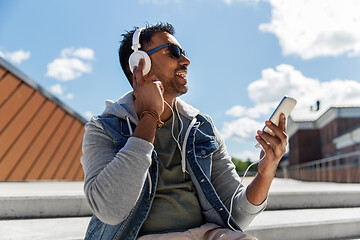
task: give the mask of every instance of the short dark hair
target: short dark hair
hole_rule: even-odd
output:
[[[122,34],[123,38],[123,39],[120,44],[119,50],[118,51],[120,64],[121,64],[122,69],[131,85],[132,85],[132,74],[130,70],[128,60],[133,51],[131,48],[132,44],[132,37],[134,33],[138,28],[139,27],[134,27],[134,29],[130,31],[126,31],[126,33]],[[141,45],[150,43],[152,37],[155,33],[160,32],[166,32],[172,35],[176,34],[175,33],[175,29],[170,23],[166,23],[160,22],[154,25],[149,25],[147,22],[145,25],[145,29],[141,32],[140,39],[140,43]]]

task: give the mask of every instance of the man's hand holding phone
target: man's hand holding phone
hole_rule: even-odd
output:
[[[266,120],[263,130],[257,132],[256,140],[258,141],[257,147],[261,146],[262,151],[260,157],[262,158],[264,154],[266,154],[265,158],[259,164],[258,168],[259,174],[268,175],[274,176],[279,162],[286,151],[287,140],[286,129],[286,120],[297,103],[295,99],[285,96],[281,101],[273,113],[270,117],[270,120]]]
[[[272,122],[268,120],[266,122],[266,127],[270,129],[273,134],[263,131],[258,130],[257,134],[256,139],[261,146],[263,150],[260,157],[263,157],[263,154],[266,154],[265,158],[259,162],[258,168],[258,172],[261,176],[266,177],[274,177],[278,165],[282,157],[286,151],[287,140],[286,129],[285,124],[286,126],[286,118],[284,113],[281,113],[279,119],[279,126],[276,125]]]

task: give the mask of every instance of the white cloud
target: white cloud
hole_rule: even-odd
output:
[[[63,93],[64,89],[63,89],[62,85],[58,84],[56,84],[52,86],[51,85],[50,90],[51,92],[57,95],[63,95]]]
[[[242,106],[237,105],[235,106],[234,106],[230,109],[226,111],[226,114],[229,115],[236,117],[238,117],[243,116],[246,110],[246,108]]]
[[[94,52],[92,49],[88,48],[80,48],[76,49],[72,48],[66,48],[62,50],[61,55],[63,58],[74,57],[81,58],[87,60],[94,60]]]
[[[284,95],[288,95],[297,99],[298,103],[292,115],[296,117],[302,117],[296,112],[301,111],[308,111],[308,115],[311,115],[310,108],[318,100],[320,101],[323,109],[336,105],[360,105],[360,82],[353,80],[349,80],[333,79],[335,80],[321,82],[317,79],[304,76],[299,70],[294,69],[293,65],[281,64],[274,69],[270,68],[263,70],[261,79],[252,82],[248,87],[248,94],[249,96],[255,104],[255,109],[264,108],[265,105],[269,108],[263,113],[268,114],[278,103]]]
[[[353,80],[346,80],[336,79],[329,81],[321,82],[317,79],[304,76],[301,72],[290,65],[284,64],[280,64],[275,69],[269,68],[263,70],[260,79],[250,83],[247,90],[250,98],[254,103],[253,108],[248,108],[237,106],[237,108],[243,108],[245,113],[243,117],[231,122],[225,122],[221,132],[224,138],[232,138],[241,141],[249,140],[255,137],[257,130],[262,128],[263,122],[267,119],[284,95],[288,95],[297,99],[297,104],[290,116],[295,120],[306,120],[313,119],[331,106],[360,106],[360,82]],[[310,107],[314,105],[318,99],[321,104],[321,112],[311,112]],[[231,112],[231,109],[226,112]],[[261,118],[261,121],[256,120]]]
[[[6,53],[0,52],[0,57],[1,57],[10,61],[17,64],[21,64],[24,61],[30,58],[30,51],[25,51],[21,49],[13,52],[4,52]]]
[[[49,88],[52,93],[60,97],[60,98],[70,100],[74,98],[74,94],[72,93],[68,93],[66,94],[64,93],[65,89],[61,84],[56,84],[54,85]]]
[[[63,97],[66,99],[70,100],[74,98],[74,94],[72,93],[68,93]]]
[[[349,56],[360,55],[360,1],[356,0],[348,0],[344,1],[336,0],[318,0],[316,1],[308,0],[286,1],[280,0],[266,0],[272,5],[272,17],[270,22],[262,24],[258,27],[261,31],[268,32],[275,34],[278,38],[284,54],[286,56],[294,54],[299,56],[303,59],[309,59],[322,56],[337,56],[345,53]]]
[[[71,48],[66,48],[61,51],[61,57],[55,59],[47,65],[47,71],[46,76],[54,78],[60,81],[69,81],[81,76],[85,73],[92,73],[92,64],[88,61],[94,60],[94,51],[89,48],[77,48],[79,49]],[[73,98],[69,94],[68,98]]]
[[[90,63],[83,62],[82,60],[76,58],[72,58],[62,57],[63,58],[59,58],[55,59],[47,65],[47,71],[46,76],[55,78],[56,79],[62,81],[67,81],[72,80],[83,75],[83,73],[91,73],[92,71],[92,67]]]
[[[278,103],[284,95],[288,95],[297,98],[305,99],[304,105],[309,106],[315,102],[321,85],[319,80],[306,77],[299,71],[295,70],[293,66],[286,64],[281,64],[274,69],[270,68],[264,69],[261,74],[262,78],[249,84],[248,89],[248,94],[250,98],[255,104],[255,109],[263,108],[263,114],[268,114]]]
[[[225,122],[221,131],[222,136],[226,139],[227,138],[232,138],[237,140],[241,142],[249,140],[252,140],[252,138],[255,138],[256,131],[261,128],[262,124],[262,123],[251,118],[245,117],[243,117],[231,122]]]

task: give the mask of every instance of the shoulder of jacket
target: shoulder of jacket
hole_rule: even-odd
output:
[[[112,131],[117,131],[122,128],[120,127],[124,124],[121,123],[127,120],[123,119],[122,119],[116,116],[108,114],[104,114],[106,115],[100,115],[92,117],[90,121],[86,124],[89,125],[93,125],[107,132]]]
[[[202,124],[200,125],[206,124],[210,124],[213,129],[213,125],[214,126],[212,119],[209,115],[202,113],[198,113],[200,114],[196,115],[197,120]]]

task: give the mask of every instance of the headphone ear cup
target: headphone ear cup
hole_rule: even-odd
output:
[[[146,52],[140,50],[132,53],[129,58],[129,63],[130,71],[133,72],[133,68],[138,66],[140,59],[144,59],[143,75],[146,76],[144,75],[148,74],[151,68],[151,60],[149,56]]]

